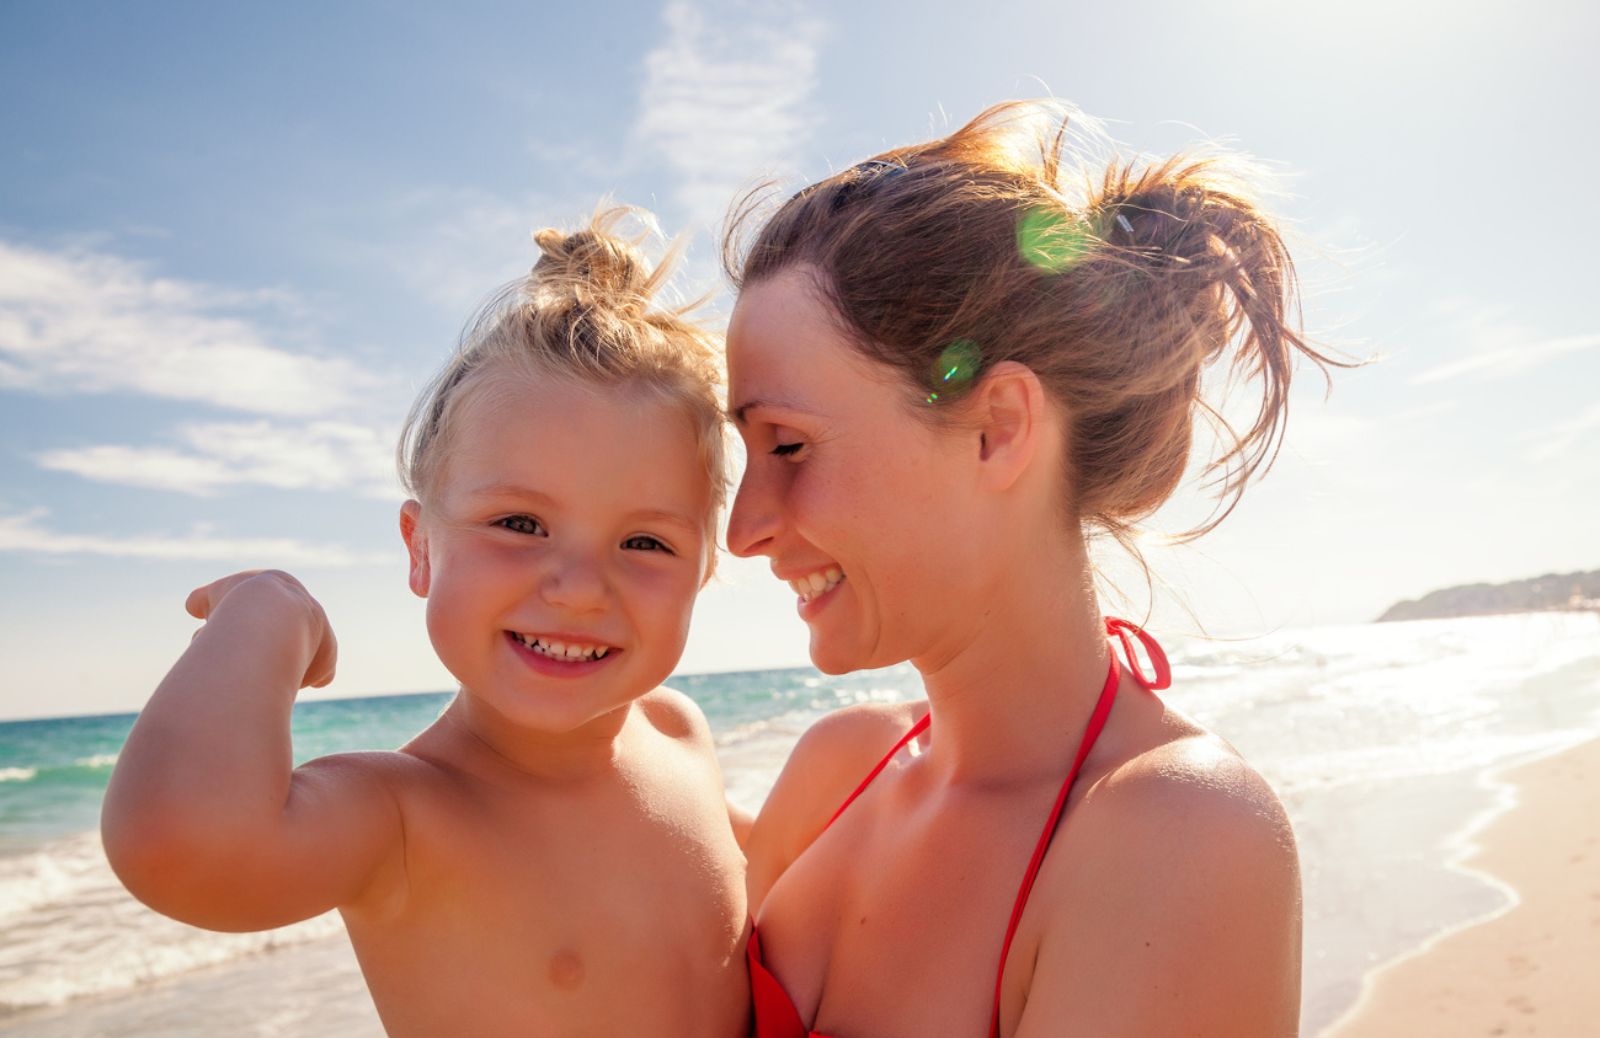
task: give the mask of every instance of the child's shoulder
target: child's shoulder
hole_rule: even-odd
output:
[[[438,767],[425,757],[403,750],[361,750],[335,753],[311,759],[295,769],[300,777],[318,776],[321,780],[343,786],[361,786],[376,790],[381,788],[393,796],[401,795],[407,788],[438,780],[441,776]]]
[[[688,695],[665,686],[660,686],[636,700],[641,714],[660,734],[669,738],[708,748],[713,745],[710,726],[698,704]]]

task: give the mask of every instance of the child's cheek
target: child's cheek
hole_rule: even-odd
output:
[[[639,595],[654,619],[653,623],[664,631],[678,632],[680,639],[686,634],[695,600],[699,590],[699,567],[692,565],[677,565],[670,567],[661,567],[655,571],[640,575],[637,587]]]

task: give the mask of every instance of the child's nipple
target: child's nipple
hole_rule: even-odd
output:
[[[555,988],[562,991],[574,991],[583,983],[585,970],[582,960],[576,952],[570,949],[563,949],[552,955],[548,969],[549,979]]]

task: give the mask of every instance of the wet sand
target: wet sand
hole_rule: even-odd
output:
[[[1418,953],[1381,968],[1367,978],[1362,998],[1352,1012],[1324,1033],[1322,1038],[1373,1038],[1395,1036],[1580,1036],[1600,1034],[1600,739],[1542,760],[1497,773],[1493,778],[1514,790],[1514,806],[1492,819],[1473,841],[1478,846],[1460,864],[1510,889],[1514,901],[1505,911],[1437,938]]]

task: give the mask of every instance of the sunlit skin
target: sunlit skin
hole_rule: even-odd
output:
[[[909,660],[923,675],[927,702],[851,707],[823,719],[802,738],[756,822],[748,843],[749,893],[768,961],[810,1027],[838,1038],[987,1034],[1000,947],[1019,882],[1110,665],[1092,575],[1063,476],[1063,415],[1024,366],[995,363],[956,399],[938,399],[852,349],[816,287],[816,272],[798,266],[745,288],[728,329],[730,402],[749,460],[729,521],[728,545],[738,555],[765,556],[783,580],[838,569],[832,589],[800,605],[816,666],[833,674]],[[1270,788],[1226,745],[1124,678],[1115,708],[1073,792],[1012,946],[1001,990],[1001,1034],[1037,1038],[1065,1035],[1288,1035],[1296,1032],[1300,943],[1299,879],[1291,829]],[[931,737],[898,758],[830,829],[826,821],[895,740],[931,709]],[[947,425],[924,421],[923,407],[957,407]]]
[[[429,637],[462,689],[438,721],[396,753],[337,754],[291,770],[288,715],[297,688],[332,678],[335,643],[322,610],[294,578],[276,572],[237,574],[194,592],[188,607],[207,622],[137,721],[113,775],[102,823],[108,855],[125,884],[152,907],[193,924],[225,930],[266,929],[338,907],[389,1035],[744,1035],[748,1022],[743,864],[725,809],[721,780],[705,719],[688,698],[659,686],[678,661],[710,552],[710,489],[687,416],[646,392],[507,377],[467,400],[453,421],[442,472],[401,513],[413,591],[427,598]],[[590,661],[551,660],[512,636],[536,635],[608,650]]]

